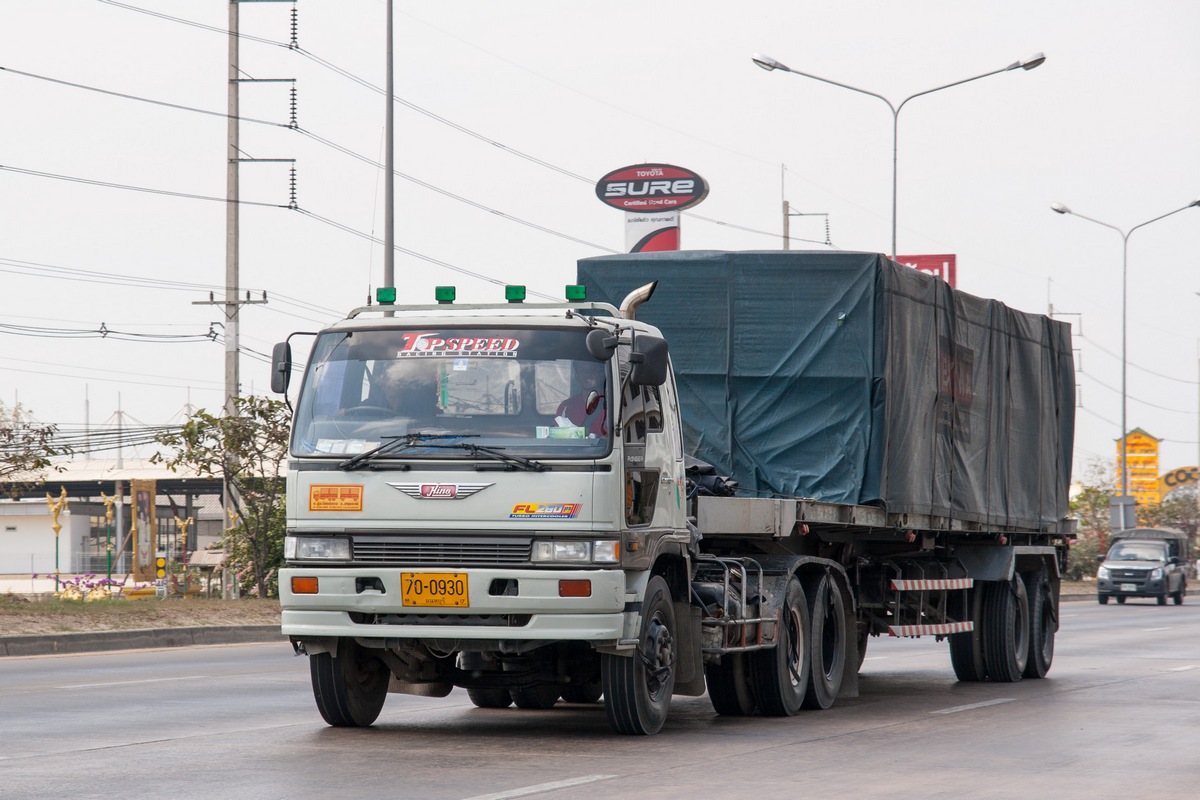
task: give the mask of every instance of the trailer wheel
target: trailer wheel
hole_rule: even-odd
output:
[[[1030,613],[1030,643],[1028,659],[1023,673],[1024,677],[1037,679],[1044,678],[1050,669],[1053,659],[1057,624],[1057,605],[1044,563],[1037,571],[1024,574]]]
[[[512,704],[512,698],[508,690],[503,688],[481,687],[467,688],[467,694],[473,705],[479,708],[499,709],[506,708]],[[481,654],[472,652],[465,652],[460,654],[460,669],[474,673],[480,673],[492,671],[487,669],[485,660]]]
[[[760,711],[767,716],[791,716],[800,711],[809,682],[813,663],[811,653],[812,627],[810,610],[802,584],[794,575],[786,585],[783,604],[780,610],[780,622],[776,648],[751,652],[749,664],[752,674],[751,688]]]
[[[719,662],[706,665],[705,674],[708,695],[713,708],[718,714],[726,716],[747,716],[754,712],[756,704],[748,679],[746,653],[726,653]]]
[[[326,651],[309,657],[311,681],[315,700],[322,717],[330,725],[336,727],[369,727],[377,718],[386,699],[390,673],[382,661],[351,639],[341,638],[338,644],[336,658]]]
[[[537,685],[510,690],[511,699],[518,708],[529,710],[546,710],[554,707],[559,697],[560,691],[557,684],[537,684]]]
[[[991,680],[1005,683],[1019,681],[1025,669],[1029,653],[1030,631],[1029,603],[1024,581],[1018,575],[1009,581],[989,583],[985,589],[983,601],[983,621],[984,657]]]
[[[612,728],[618,733],[632,735],[650,735],[658,732],[666,721],[675,680],[676,659],[674,638],[675,622],[670,591],[662,576],[654,576],[649,581],[642,607],[642,626],[637,647],[631,657],[602,653],[601,658],[603,692],[607,717]]]
[[[580,683],[570,683],[565,685],[562,690],[562,697],[566,702],[580,704],[595,704],[603,694],[603,689],[599,680]]]
[[[847,630],[844,612],[844,600],[831,575],[825,573],[808,601],[811,623],[810,650],[812,663],[808,688],[803,701],[804,709],[828,709],[833,705],[840,690],[846,668]]]
[[[983,654],[983,636],[981,612],[983,593],[982,586],[971,589],[968,601],[969,607],[969,620],[973,622],[972,630],[967,632],[952,634],[948,637],[951,661],[957,680],[964,682],[980,682],[986,680],[987,669]]]
[[[860,672],[865,661],[868,644],[870,636],[870,629],[865,625],[860,624],[857,636],[858,651],[856,669]]]

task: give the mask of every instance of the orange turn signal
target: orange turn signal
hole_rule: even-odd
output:
[[[560,597],[591,597],[591,580],[559,580],[559,593]]]
[[[318,585],[318,578],[314,576],[305,576],[301,577],[297,576],[291,578],[291,589],[293,594],[317,594],[319,590]]]

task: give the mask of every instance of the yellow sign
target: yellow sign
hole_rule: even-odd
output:
[[[1170,471],[1160,476],[1158,483],[1158,491],[1163,498],[1173,490],[1187,484],[1200,482],[1200,467],[1193,466],[1189,467],[1181,467]]]
[[[316,512],[326,511],[335,512],[361,512],[363,508],[364,487],[360,485],[319,485],[315,484],[310,487],[309,510]]]
[[[1121,442],[1117,442],[1117,487],[1119,491],[1122,483],[1121,475],[1126,474],[1130,494],[1134,496],[1139,504],[1157,504],[1162,500],[1159,484],[1159,440],[1140,429],[1135,429],[1124,437],[1127,466],[1121,464]]]

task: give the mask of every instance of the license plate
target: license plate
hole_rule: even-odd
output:
[[[401,573],[401,588],[402,604],[405,606],[463,608],[469,607],[468,576],[464,573]]]
[[[1125,592],[1136,592],[1138,589],[1137,585],[1133,584],[1120,584],[1120,591]]]

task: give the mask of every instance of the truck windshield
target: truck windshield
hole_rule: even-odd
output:
[[[410,328],[342,330],[319,336],[302,385],[293,432],[292,454],[344,458],[375,449],[385,442],[418,434],[437,438],[441,447],[408,446],[395,458],[474,458],[475,448],[445,447],[457,435],[477,446],[494,448],[521,458],[595,458],[609,451],[610,428],[608,370],[586,351],[585,329],[491,329],[461,327],[452,329]]]
[[[1133,561],[1166,562],[1166,546],[1156,543],[1144,542],[1117,542],[1106,557],[1111,561]]]

